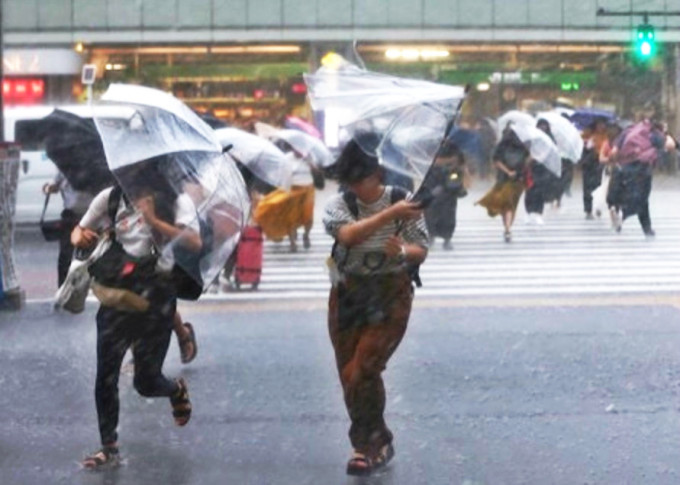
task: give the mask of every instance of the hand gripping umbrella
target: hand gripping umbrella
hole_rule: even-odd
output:
[[[311,160],[317,168],[323,169],[333,164],[335,160],[332,154],[321,140],[308,134],[298,130],[288,129],[278,129],[265,123],[257,122],[255,125],[255,129],[259,136],[272,141],[280,140],[285,142],[303,157]]]
[[[336,67],[322,67],[314,73],[304,75],[312,107],[316,112],[324,112],[327,119],[332,118],[338,120],[338,125],[347,139],[365,130],[378,134],[381,140],[376,151],[381,163],[395,171],[409,176],[420,185],[432,166],[435,156],[453,125],[465,95],[465,88],[458,86],[451,86],[420,80],[401,78],[365,70],[347,62],[342,62]],[[373,151],[374,147],[361,147],[368,152]]]
[[[196,219],[176,237],[162,239],[157,237],[153,240],[162,257],[172,260],[205,289],[222,268],[236,245],[249,214],[249,201],[244,182],[235,164],[225,158],[222,148],[213,130],[185,105],[171,95],[154,89],[139,86],[112,84],[102,98],[103,103],[131,107],[132,113],[128,119],[113,118],[101,115],[94,118],[102,140],[108,164],[122,189],[134,205],[136,195],[143,190],[152,190],[157,215],[163,218],[163,212],[172,214],[173,201],[190,199],[196,210]],[[178,250],[190,227],[200,227],[202,246],[198,259],[178,257]]]
[[[271,142],[261,137],[236,128],[222,128],[215,131],[215,135],[223,147],[231,147],[228,151],[228,155],[244,166],[256,177],[266,184],[286,190],[290,188],[293,165],[283,152]]]
[[[569,160],[576,163],[581,157],[584,145],[583,140],[579,132],[571,122],[556,112],[545,112],[537,114],[537,119],[545,119],[549,124],[561,157]]]

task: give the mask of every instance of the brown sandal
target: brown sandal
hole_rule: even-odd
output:
[[[181,362],[184,364],[187,364],[194,360],[197,354],[197,346],[196,339],[193,327],[191,323],[185,323],[183,324],[189,335],[179,340]]]
[[[172,408],[172,412],[176,426],[184,426],[189,422],[192,411],[192,406],[189,397],[187,385],[183,378],[177,378],[176,382],[178,386],[178,391],[172,396],[170,398]]]
[[[120,465],[120,460],[119,451],[117,446],[103,446],[101,449],[91,455],[87,456],[81,463],[82,467],[89,470],[94,470],[101,469],[105,467],[114,467]]]

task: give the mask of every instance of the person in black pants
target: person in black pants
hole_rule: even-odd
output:
[[[117,426],[119,413],[118,378],[123,357],[128,348],[132,348],[135,364],[134,387],[142,395],[148,397],[169,397],[176,426],[185,426],[191,417],[191,406],[186,382],[182,378],[171,380],[162,375],[162,367],[169,345],[176,309],[176,289],[171,272],[172,262],[165,253],[155,257],[152,235],[175,241],[187,250],[198,253],[202,246],[195,208],[187,194],[174,194],[162,188],[146,186],[147,182],[142,182],[140,187],[128,188],[129,200],[118,187],[106,189],[95,197],[86,213],[73,231],[72,242],[76,247],[90,247],[98,238],[97,228],[109,226],[113,240],[109,267],[117,268],[116,261],[133,261],[122,264],[122,271],[116,269],[111,277],[102,261],[106,261],[108,252],[101,256],[90,268],[95,280],[94,290],[101,302],[97,317],[97,369],[95,396],[102,448],[82,461],[83,467],[92,469],[119,463]],[[131,180],[152,181],[161,179],[158,173],[139,169],[128,174]],[[142,303],[132,310],[119,308],[118,302],[131,295]],[[106,298],[101,295],[120,293],[120,298]]]

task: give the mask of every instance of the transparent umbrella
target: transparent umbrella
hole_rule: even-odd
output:
[[[528,148],[531,156],[534,160],[543,165],[559,177],[561,174],[561,158],[556,145],[547,134],[534,126],[523,124],[510,123],[510,127],[518,137]]]
[[[535,126],[537,121],[531,114],[524,112],[516,110],[512,110],[505,113],[498,118],[497,123],[497,127],[499,139],[503,131],[507,126],[509,122],[515,125],[530,126]]]
[[[335,159],[329,150],[321,140],[315,137],[301,131],[292,129],[278,129],[265,123],[259,122],[254,124],[257,134],[272,141],[281,140],[287,143],[296,151],[306,158],[309,158],[317,167],[322,169],[329,166],[334,163]]]
[[[197,283],[206,288],[222,268],[235,247],[249,214],[250,204],[244,182],[235,164],[225,158],[222,147],[213,130],[182,102],[167,93],[146,87],[117,84],[112,84],[102,97],[102,103],[132,107],[132,115],[126,119],[108,117],[104,114],[94,116],[101,137],[108,164],[123,191],[134,204],[135,198],[142,190],[152,190],[158,216],[163,218],[163,211],[171,213],[173,204],[179,197],[190,198],[196,210],[196,226],[209,226],[210,237],[204,239],[198,262],[190,262],[178,257],[176,250],[184,234],[170,239],[155,238],[154,242],[159,252],[181,266]]]
[[[420,80],[403,78],[367,71],[345,61],[334,67],[322,67],[314,73],[304,75],[313,110],[325,112],[326,118],[336,118],[339,130],[349,139],[357,132],[370,131],[379,135],[381,140],[376,151],[381,163],[398,172],[410,177],[420,184],[426,175],[445,136],[452,127],[465,95],[464,87],[446,85]],[[375,147],[361,147],[369,153]]]
[[[224,148],[231,146],[228,151],[229,156],[242,164],[257,177],[266,183],[286,190],[290,188],[293,166],[290,161],[281,150],[268,140],[248,132],[235,128],[222,128],[215,130],[215,135]]]
[[[576,127],[572,123],[557,112],[543,112],[537,114],[537,119],[545,119],[549,124],[561,156],[563,158],[576,162],[580,159],[582,154],[584,143],[580,133]]]

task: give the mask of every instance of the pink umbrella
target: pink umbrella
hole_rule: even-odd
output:
[[[651,164],[655,163],[658,157],[658,146],[657,139],[662,140],[661,135],[647,119],[634,125],[625,130],[620,137],[617,145],[619,146],[617,160],[621,165],[638,161]]]
[[[294,116],[287,116],[285,119],[284,125],[286,128],[298,130],[322,140],[322,136],[318,129],[312,124],[306,121],[301,118]]]

